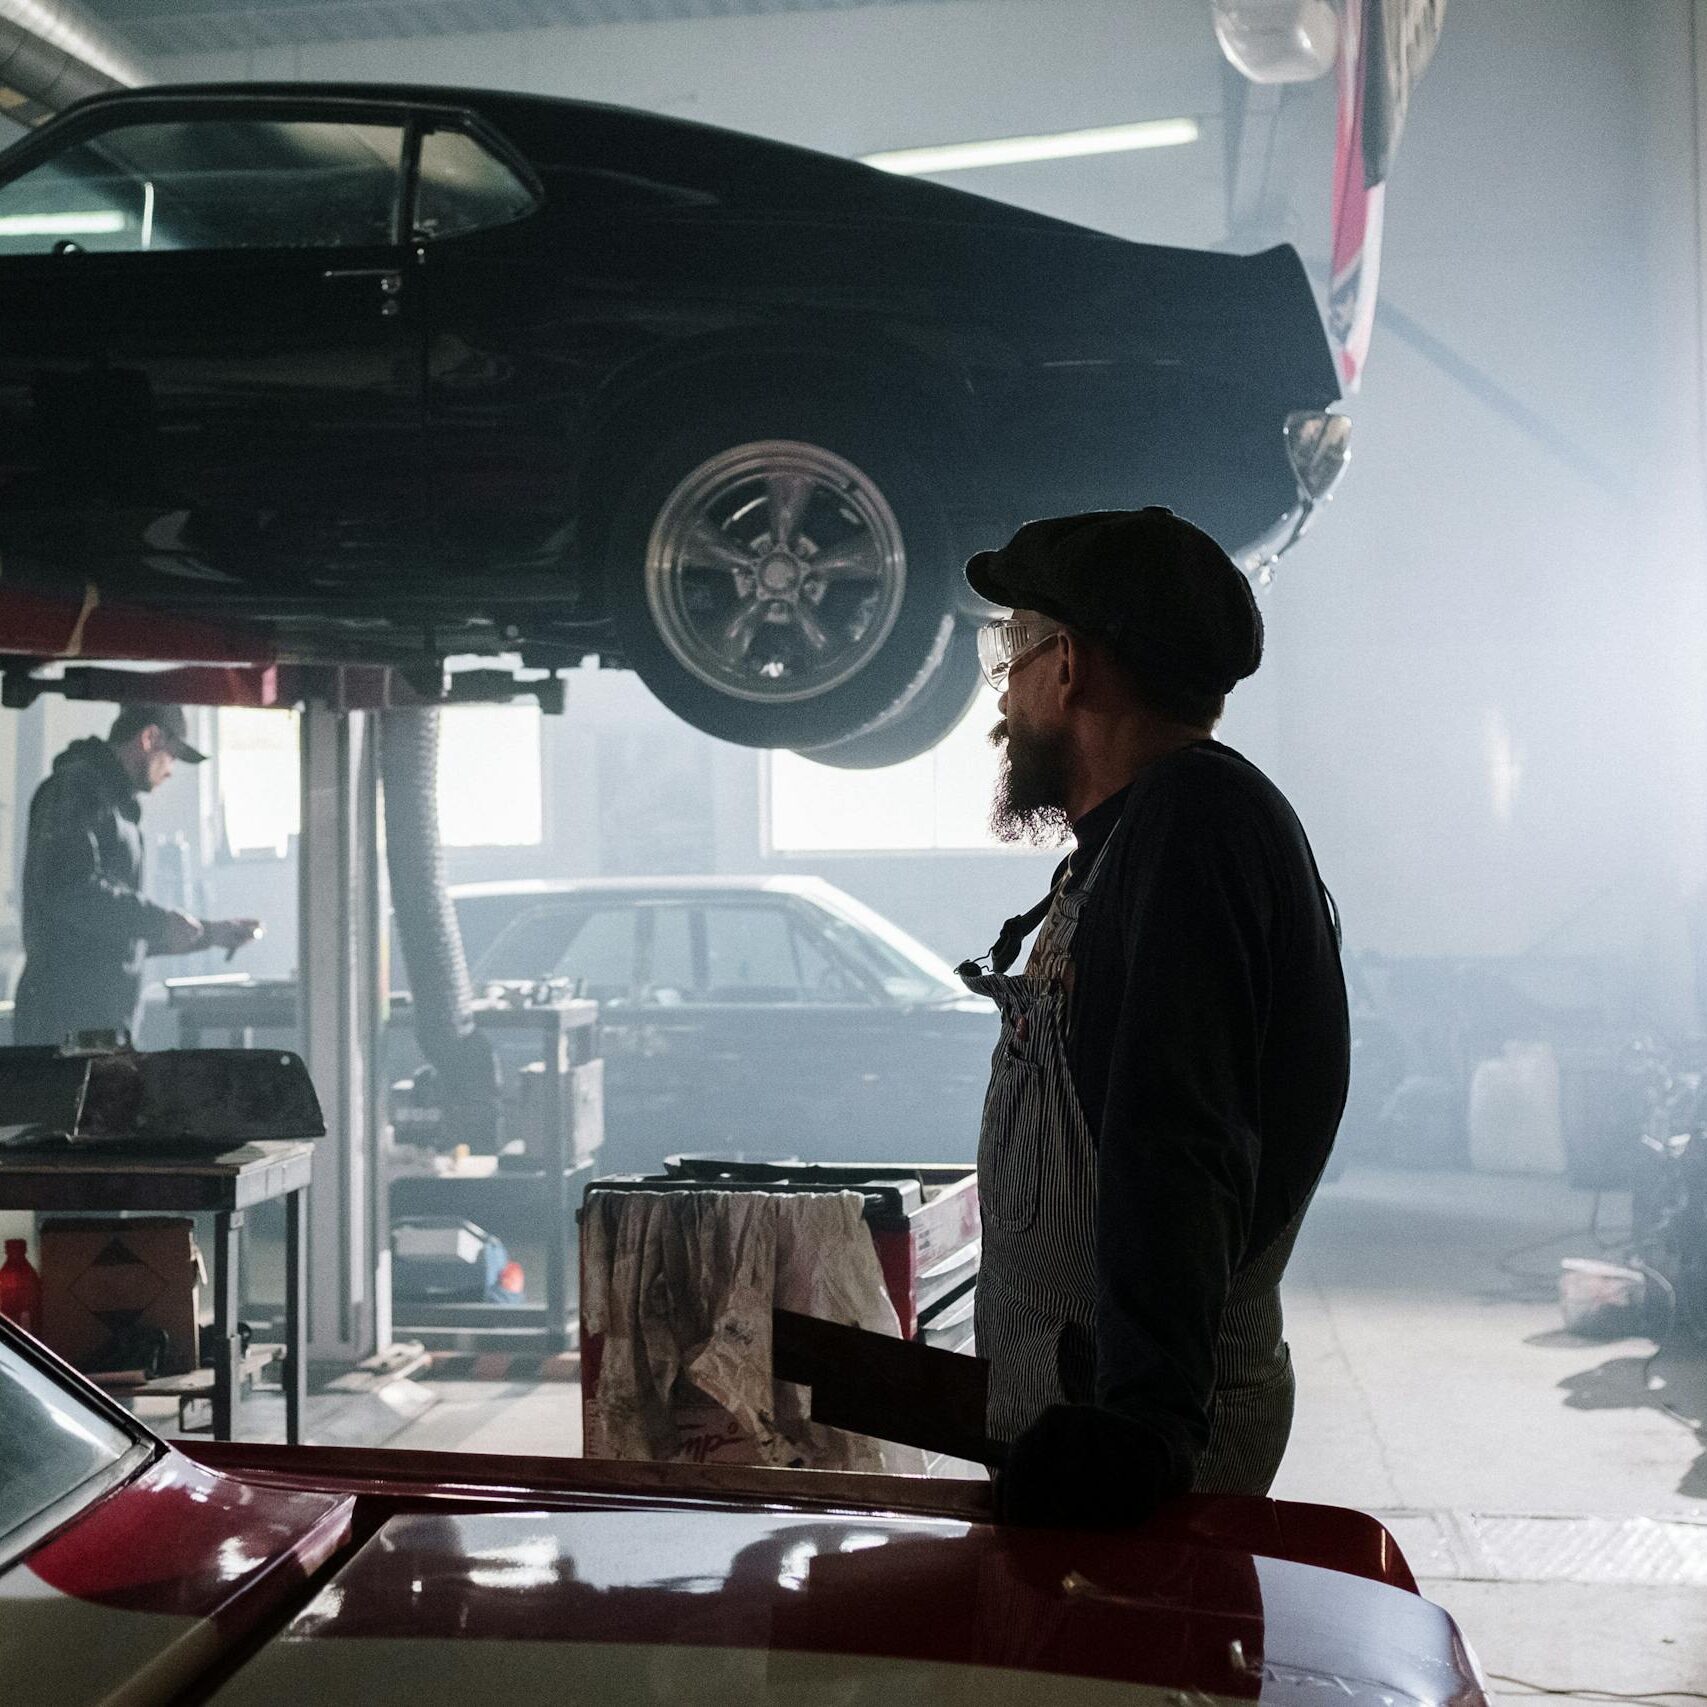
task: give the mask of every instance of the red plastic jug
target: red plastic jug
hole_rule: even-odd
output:
[[[28,1332],[40,1333],[41,1285],[39,1275],[28,1260],[26,1240],[19,1238],[5,1240],[5,1261],[0,1266],[0,1312]]]

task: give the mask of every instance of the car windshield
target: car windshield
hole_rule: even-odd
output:
[[[876,912],[838,892],[833,897],[816,895],[812,899],[824,910],[824,932],[844,954],[877,979],[890,999],[899,1003],[934,1003],[968,996],[947,962]]]
[[[102,1487],[106,1476],[137,1444],[122,1427],[57,1384],[47,1372],[30,1362],[14,1344],[0,1337],[0,1566],[27,1538],[28,1529],[41,1515],[84,1492],[91,1499]]]

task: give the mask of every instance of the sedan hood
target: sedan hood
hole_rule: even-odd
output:
[[[329,1707],[420,1695],[441,1707],[553,1701],[790,1702],[859,1707],[923,1700],[972,1704],[1178,1701],[1183,1690],[1214,1701],[1319,1701],[1325,1687],[1346,1707],[1479,1701],[1473,1669],[1445,1613],[1401,1589],[1294,1563],[1134,1537],[1015,1532],[946,1520],[677,1509],[399,1516],[386,1523],[283,1632],[215,1696],[221,1707],[301,1700]]]

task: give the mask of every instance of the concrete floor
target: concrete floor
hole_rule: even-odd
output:
[[[1398,1535],[1429,1596],[1452,1611],[1477,1651],[1497,1700],[1536,1700],[1506,1677],[1585,1699],[1590,1691],[1707,1692],[1707,1443],[1659,1406],[1643,1379],[1652,1341],[1590,1342],[1562,1332],[1553,1279],[1560,1256],[1597,1254],[1587,1229],[1594,1197],[1556,1181],[1355,1170],[1320,1195],[1288,1275],[1288,1328],[1298,1372],[1300,1407],[1276,1495],[1350,1505],[1379,1514]],[[1701,1373],[1689,1364],[1660,1359],[1652,1369],[1679,1410],[1698,1417]],[[1575,1235],[1509,1261],[1532,1282],[1501,1272],[1501,1255],[1556,1233]],[[1611,1195],[1603,1205],[1603,1228],[1611,1233],[1627,1213],[1627,1199]],[[1540,1515],[1563,1522],[1510,1521]]]

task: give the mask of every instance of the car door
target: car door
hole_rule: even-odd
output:
[[[574,464],[571,424],[583,408],[574,333],[576,286],[572,257],[546,215],[544,194],[530,166],[498,133],[470,114],[422,114],[411,230],[419,249],[430,324],[426,360],[426,403],[434,521],[453,564],[470,573],[559,569],[571,512],[568,474]]]
[[[428,530],[420,514],[423,336],[402,229],[409,124],[405,111],[345,102],[117,98],[12,150],[0,181],[0,551],[51,566],[224,585],[233,604],[262,583],[272,595],[364,585],[376,558],[417,563]]]
[[[885,1014],[877,994],[821,940],[785,895],[678,900],[649,908],[650,927],[642,942],[644,982],[634,1011],[640,1058],[657,1108],[670,1114],[658,1128],[668,1150],[740,1155],[752,1159],[791,1155],[818,1160],[880,1153],[872,1088],[877,1084]]]

